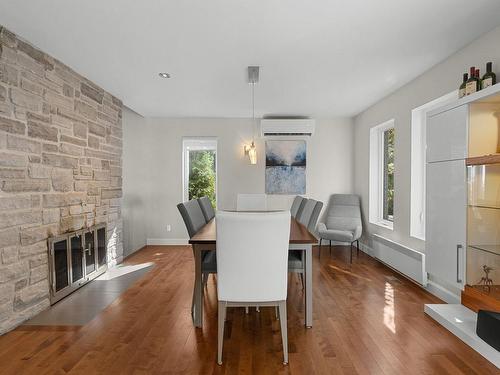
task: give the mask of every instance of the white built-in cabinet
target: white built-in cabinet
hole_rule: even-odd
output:
[[[464,287],[465,273],[465,255],[467,220],[467,209],[466,171],[465,160],[467,156],[468,106],[464,105],[433,114],[427,119],[426,140],[427,149],[426,156],[427,163],[426,168],[426,264],[427,272],[450,286],[460,290]]]

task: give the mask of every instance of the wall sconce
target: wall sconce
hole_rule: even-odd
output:
[[[251,145],[245,145],[244,147],[245,155],[247,155],[249,156],[250,164],[253,165],[257,164],[257,158],[256,147],[253,141],[252,141]]]

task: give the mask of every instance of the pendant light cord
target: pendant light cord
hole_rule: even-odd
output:
[[[255,137],[255,97],[254,92],[255,82],[253,82],[251,83],[252,87],[252,143],[254,143]]]

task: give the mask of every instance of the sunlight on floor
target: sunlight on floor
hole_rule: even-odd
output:
[[[335,265],[329,265],[328,267],[336,271],[341,272],[345,274],[371,282],[372,280],[368,278],[358,275],[348,270],[334,266]]]
[[[396,334],[396,328],[394,320],[394,290],[392,286],[387,281],[385,284],[385,296],[384,319],[384,324],[392,333]]]
[[[134,265],[119,265],[110,269],[102,275],[95,279],[97,280],[111,280],[118,277],[131,273],[144,268],[154,265],[155,264],[151,262],[147,262],[149,263],[145,263]]]

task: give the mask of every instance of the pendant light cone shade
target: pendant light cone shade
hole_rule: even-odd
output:
[[[252,143],[248,150],[248,155],[250,160],[250,164],[254,165],[257,164],[257,156],[256,147],[253,141]]]

